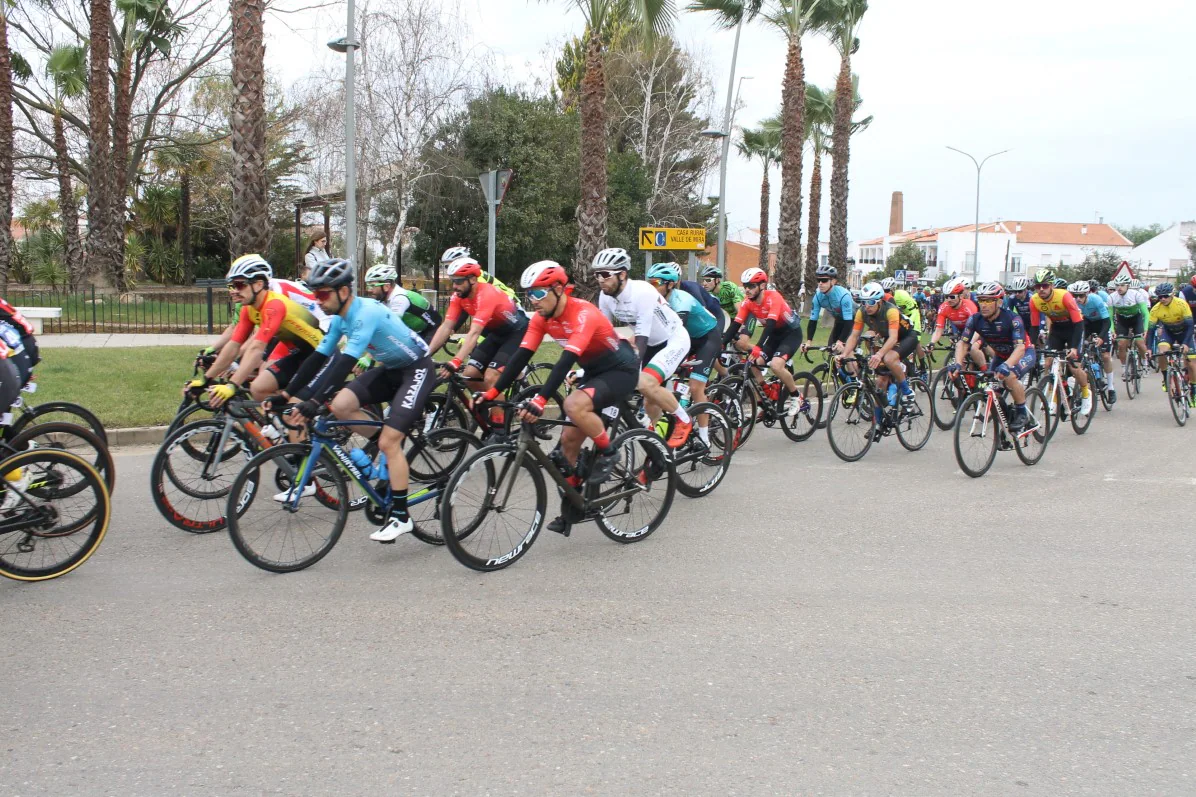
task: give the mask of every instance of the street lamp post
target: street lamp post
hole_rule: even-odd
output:
[[[350,259],[356,260],[356,202],[355,179],[355,106],[354,102],[355,76],[354,50],[361,46],[355,39],[355,17],[354,0],[347,0],[347,32],[345,37],[329,42],[327,46],[331,49],[346,55],[345,83],[345,176],[346,250]]]
[[[980,191],[980,179],[982,166],[990,159],[996,156],[1011,151],[1005,150],[990,154],[978,162],[972,155],[954,147],[947,146],[948,149],[964,155],[970,158],[976,167],[976,193],[974,239],[974,252],[973,275],[979,275],[979,213]]]

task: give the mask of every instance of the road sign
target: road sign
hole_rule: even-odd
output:
[[[478,175],[487,203],[497,205],[501,204],[515,172],[510,169],[500,169]]]
[[[898,282],[902,283],[906,282],[906,271],[898,269],[894,271],[894,279]]]
[[[920,272],[915,270],[905,270],[905,282],[910,283],[917,281],[920,277]]]
[[[639,249],[644,250],[702,250],[706,249],[705,228],[652,228],[646,227],[639,229]]]
[[[1122,261],[1113,276],[1114,281],[1119,275],[1126,274],[1131,280],[1136,278],[1131,266],[1129,265],[1127,261]]]

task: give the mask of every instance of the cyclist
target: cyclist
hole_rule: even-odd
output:
[[[563,350],[560,358],[540,387],[538,395],[525,404],[520,413],[521,419],[532,422],[542,414],[549,396],[554,394],[574,365],[580,364],[585,369],[574,390],[564,399],[563,410],[573,425],[562,427],[559,447],[549,456],[576,487],[582,482],[571,470],[576,466],[582,443],[588,437],[595,442],[596,455],[589,473],[589,481],[601,482],[609,476],[618,458],[599,412],[634,393],[639,378],[637,357],[627,342],[620,338],[604,314],[592,304],[569,294],[566,288],[568,280],[565,270],[555,262],[546,260],[531,264],[522,274],[520,283],[535,311],[518,349],[496,384],[480,397],[482,401],[492,401],[512,384],[548,335],[560,343]],[[559,533],[565,529],[564,521],[559,518],[548,526]]]
[[[1116,402],[1117,395],[1112,378],[1112,360],[1111,355],[1112,343],[1110,310],[1100,295],[1091,291],[1091,286],[1088,281],[1080,280],[1069,286],[1084,318],[1084,338],[1095,335],[1101,340],[1098,345],[1105,377],[1107,401],[1110,405]]]
[[[303,283],[274,277],[271,265],[262,258],[269,275],[269,290],[291,300],[305,309],[316,318],[321,331],[326,331],[329,321],[312,294]],[[226,327],[218,339],[199,353],[200,358],[214,355],[228,343],[236,326],[236,319]],[[230,286],[230,298],[233,303],[233,319],[239,318],[242,305],[239,296]],[[252,255],[256,258],[261,256]]]
[[[677,286],[682,290],[688,293],[694,298],[716,319],[721,319],[721,302],[699,282],[681,279]],[[680,265],[674,264],[677,268],[678,274],[680,274]]]
[[[1164,282],[1155,287],[1155,293],[1159,301],[1149,312],[1149,323],[1157,329],[1156,335],[1160,372],[1165,371],[1162,359],[1169,351],[1172,345],[1178,345],[1187,356],[1186,361],[1189,383],[1196,384],[1196,344],[1193,340],[1193,317],[1191,309],[1185,300],[1176,297],[1174,286],[1170,283]]]
[[[676,421],[666,445],[675,449],[685,443],[692,429],[692,420],[671,391],[663,387],[663,382],[670,377],[691,349],[691,341],[684,324],[660,294],[647,282],[629,279],[630,257],[622,248],[607,248],[598,252],[590,265],[597,280],[601,293],[598,299],[598,307],[611,322],[630,326],[634,329],[635,347],[643,367],[637,388],[644,397],[651,429],[663,411],[673,415]]]
[[[487,389],[495,384],[500,373],[516,350],[527,327],[527,318],[516,302],[495,286],[481,280],[482,269],[477,261],[470,257],[460,257],[448,265],[447,274],[452,283],[453,293],[443,321],[428,344],[433,355],[445,344],[463,316],[468,314],[472,320],[455,357],[440,365],[439,374],[443,378],[464,368],[463,374],[476,390],[479,385]],[[484,332],[485,340],[478,342]]]
[[[1094,279],[1090,279],[1088,282],[1090,293],[1097,295],[1108,305],[1110,294],[1102,287],[1098,281]]]
[[[844,344],[850,336],[855,315],[855,308],[850,292],[837,284],[838,271],[836,267],[828,265],[818,266],[815,273],[817,284],[806,329],[806,340],[801,344],[800,351],[805,352],[811,344],[816,331],[821,312],[825,309],[830,313],[834,320],[828,343],[836,353],[842,353]]]
[[[1036,353],[1030,336],[1023,324],[1020,315],[1009,310],[1002,302],[1005,297],[1005,289],[998,282],[985,282],[976,287],[978,310],[966,323],[962,337],[956,346],[955,359],[947,368],[954,374],[963,366],[970,343],[976,349],[982,348],[991,358],[986,367],[998,377],[1009,391],[1014,402],[1015,412],[1009,423],[1010,432],[1019,432],[1034,422],[1025,405],[1025,388],[1020,379],[1032,370],[1036,362]]]
[[[1185,285],[1180,289],[1181,296],[1188,304],[1193,313],[1196,317],[1196,273],[1189,279],[1189,284]]]
[[[890,375],[898,387],[898,394],[903,404],[907,405],[913,401],[914,395],[906,377],[905,367],[902,361],[910,356],[917,349],[919,338],[910,321],[893,303],[884,300],[884,290],[882,285],[876,282],[869,282],[861,290],[861,308],[856,312],[851,333],[845,345],[846,352],[853,352],[866,328],[876,335],[879,345],[867,363],[876,373],[876,388],[883,394],[887,394]],[[878,402],[874,409],[876,424],[873,439],[878,441],[882,435],[880,425],[882,417],[882,408]],[[882,364],[888,367],[888,375],[879,369]]]
[[[248,382],[251,395],[260,402],[289,383],[301,364],[320,342],[323,336],[317,317],[306,308],[287,296],[270,289],[272,268],[259,254],[248,254],[235,260],[226,275],[230,292],[241,305],[237,323],[206,373],[188,383],[188,389],[197,393],[207,387],[237,359],[240,363],[226,383],[213,386],[209,392],[211,406],[218,407],[235,395],[236,389]],[[267,353],[269,345],[275,339],[278,343]],[[268,364],[252,377],[264,361]]]
[[[402,448],[410,428],[418,421],[435,384],[432,361],[425,342],[382,303],[354,295],[355,269],[349,260],[331,259],[318,262],[308,276],[308,283],[331,320],[330,327],[311,357],[307,358],[275,405],[290,400],[296,404],[291,413],[313,419],[327,398],[335,393],[330,407],[334,416],[342,420],[372,420],[361,409],[362,405],[389,402],[389,412],[378,440],[378,447],[386,459],[393,499],[387,521],[369,536],[371,540],[388,544],[414,528],[407,509],[409,468]],[[342,388],[346,378],[368,349],[381,367],[372,369]],[[274,497],[281,502],[289,501],[288,490]],[[343,338],[347,339],[343,351],[337,352],[337,343]],[[315,484],[308,484],[308,496],[315,493]]]
[[[880,281],[885,293],[885,300],[895,304],[901,312],[909,318],[915,331],[921,333],[922,329],[920,309],[916,300],[909,292],[899,287],[895,278],[887,277]]]
[[[772,373],[778,377],[788,392],[787,413],[792,420],[801,411],[802,401],[797,395],[797,386],[792,373],[787,366],[789,360],[802,344],[802,335],[799,318],[778,291],[768,288],[768,274],[753,266],[742,273],[741,278],[746,297],[723,337],[724,345],[734,338],[749,316],[755,316],[763,325],[763,331],[758,344],[750,350],[748,358],[757,382],[763,379],[758,369],[767,364]]]
[[[1091,411],[1093,402],[1086,372],[1079,365],[1079,354],[1084,332],[1083,316],[1075,299],[1070,293],[1057,287],[1057,282],[1053,270],[1040,268],[1034,275],[1034,294],[1031,300],[1031,322],[1034,329],[1041,329],[1044,316],[1047,322],[1047,348],[1066,351],[1067,364],[1071,374],[1081,389],[1081,413],[1087,416]],[[1044,366],[1048,371],[1053,363],[1053,357],[1044,357]]]
[[[384,304],[401,319],[404,325],[421,336],[426,342],[430,341],[437,328],[441,325],[442,319],[426,298],[414,291],[404,289],[399,283],[397,271],[391,266],[386,264],[379,264],[370,268],[365,274],[364,282],[370,297]]]
[[[480,282],[492,285],[507,296],[515,305],[519,307],[519,300],[516,292],[496,277],[492,276],[485,270],[481,270],[477,278]],[[458,259],[471,257],[471,253],[468,248],[461,246],[455,246],[445,250],[440,259],[441,267],[445,268]]]
[[[1150,310],[1149,299],[1144,291],[1131,288],[1131,278],[1125,274],[1120,274],[1114,281],[1114,290],[1110,298],[1110,305],[1114,313],[1115,321],[1115,330],[1118,337],[1118,358],[1125,367],[1128,344],[1131,338],[1139,352],[1140,358],[1144,367],[1150,360],[1144,338],[1146,323]]]
[[[734,318],[745,295],[741,287],[730,280],[724,280],[722,272],[715,266],[708,266],[703,267],[700,277],[702,285],[708,292],[716,297],[725,316],[725,320],[720,319],[720,330],[724,330],[728,320]]]
[[[689,293],[680,289],[681,281],[680,268],[675,264],[654,264],[646,274],[647,280],[666,300],[682,321],[691,341],[690,350],[684,359],[697,361],[690,372],[689,386],[692,402],[706,402],[705,387],[713,365],[722,347],[718,318]],[[697,433],[702,444],[709,445],[709,415],[699,415]]]
[[[38,345],[35,338],[33,326],[29,322],[18,310],[0,297],[0,323],[9,325],[15,330],[19,338],[20,343],[29,362],[30,370],[41,361]]]
[[[1028,277],[1021,276],[1014,278],[1008,287],[1008,293],[1004,301],[1004,308],[1008,310],[1021,318],[1024,332],[1029,339],[1031,330],[1030,291],[1030,281]]]
[[[943,301],[936,314],[935,329],[929,342],[931,350],[943,334],[950,322],[952,337],[958,337],[969,318],[978,311],[976,304],[968,297],[969,285],[964,278],[953,278],[944,284],[942,291]]]

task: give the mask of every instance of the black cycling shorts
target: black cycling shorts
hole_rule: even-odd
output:
[[[1057,350],[1065,350],[1072,347],[1072,339],[1074,328],[1074,322],[1064,322],[1057,321],[1052,323],[1048,336],[1046,348]]]
[[[919,335],[911,330],[906,334],[900,336],[894,350],[898,353],[900,360],[906,360],[916,352],[919,341]]]
[[[475,366],[480,370],[493,369],[502,370],[519,348],[527,327],[526,321],[520,327],[505,334],[500,333],[496,334],[487,332],[483,340],[479,342],[471,353],[469,364]]]
[[[592,400],[595,411],[600,411],[632,396],[638,384],[639,376],[638,366],[634,361],[623,365],[594,374],[586,373],[578,385],[577,389],[586,392]]]
[[[690,377],[704,382],[708,379],[714,363],[722,349],[721,335],[716,328],[703,337],[692,341],[693,345],[685,359],[698,361],[691,370]]]
[[[0,359],[0,415],[6,413],[19,396],[22,385],[16,366],[7,359]]]
[[[1145,331],[1145,317],[1140,313],[1130,316],[1115,315],[1115,328],[1117,336],[1121,337],[1142,336]]]
[[[1084,334],[1086,338],[1092,335],[1096,335],[1102,338],[1103,343],[1099,348],[1101,352],[1107,353],[1111,351],[1111,340],[1110,331],[1111,319],[1107,318],[1104,319],[1084,320],[1085,329]]]
[[[19,381],[18,387],[24,386],[29,380],[32,374],[33,362],[26,351],[10,353],[7,359],[14,367],[17,373]],[[6,405],[0,412],[6,411]]]
[[[761,348],[766,351],[771,348],[772,352],[771,357],[780,357],[786,361],[800,348],[803,338],[800,326],[786,329],[775,330],[767,345],[761,340]]]
[[[425,403],[436,385],[435,364],[430,357],[425,357],[404,368],[393,369],[380,367],[371,369],[345,385],[358,399],[361,405],[389,402],[389,413],[385,425],[405,434],[421,419]]]
[[[280,389],[285,389],[293,378],[302,364],[312,352],[312,350],[296,349],[283,357],[268,364],[265,369],[273,375]]]

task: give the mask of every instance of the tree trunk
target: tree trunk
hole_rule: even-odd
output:
[[[267,253],[272,232],[269,214],[265,135],[264,0],[231,0],[233,41],[232,76],[235,95],[230,121],[233,155],[232,216],[235,221],[230,233],[231,256],[235,258],[246,253]]]
[[[804,275],[804,282],[807,297],[812,297],[817,285],[815,273],[819,263],[819,243],[821,196],[822,187],[821,144],[815,136],[813,140],[813,162],[809,193],[807,247]]]
[[[769,270],[769,215],[770,193],[769,168],[772,162],[765,156],[761,188],[758,267],[767,274]],[[728,276],[724,274],[724,280]]]
[[[112,139],[111,228],[111,244],[118,254],[116,267],[110,276],[113,285],[122,291],[128,288],[128,279],[124,265],[126,206],[130,183],[128,172],[129,148],[129,135],[131,107],[132,36],[122,43],[115,85]]]
[[[184,280],[186,284],[191,284],[194,279],[194,254],[192,238],[191,213],[191,175],[186,169],[180,175],[180,196],[179,229],[178,235],[184,272]]]
[[[13,195],[13,138],[11,57],[7,35],[7,6],[0,10],[0,292],[7,292],[13,245],[11,234]]]
[[[847,210],[848,188],[849,144],[851,132],[851,119],[854,109],[854,89],[851,78],[850,55],[844,55],[841,61],[841,67],[836,84],[836,97],[832,149],[829,258],[831,264],[842,270],[846,268],[847,252]]]
[[[606,117],[605,108],[606,92],[601,41],[597,31],[591,31],[586,58],[586,71],[581,83],[581,102],[580,175],[581,197],[577,213],[579,229],[572,276],[582,296],[593,292],[587,272],[594,255],[606,245],[607,224]]]
[[[782,124],[781,189],[779,213],[777,263],[775,275],[776,286],[790,302],[796,304],[801,284],[801,234],[800,225],[802,206],[802,162],[804,143],[804,113],[805,93],[804,70],[800,37],[792,36],[789,42],[782,95]]]
[[[111,141],[111,107],[109,87],[110,29],[112,22],[110,0],[90,0],[90,10],[88,100],[89,129],[88,148],[88,229],[85,258],[85,268],[88,275],[108,275],[124,267],[119,246],[114,244],[121,231],[113,224],[113,183]]]
[[[53,118],[54,146],[58,172],[59,194],[59,204],[63,230],[65,257],[69,283],[72,289],[80,287],[84,274],[84,260],[79,232],[78,213],[73,192],[70,169],[69,155],[61,113],[56,111]]]

